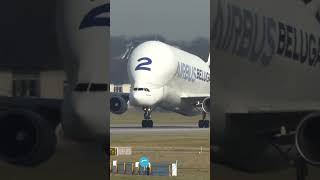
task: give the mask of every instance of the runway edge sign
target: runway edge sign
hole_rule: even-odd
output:
[[[117,154],[117,148],[115,147],[110,147],[110,156],[116,156]]]
[[[125,155],[132,155],[132,148],[130,147],[110,147],[110,156],[114,156]]]

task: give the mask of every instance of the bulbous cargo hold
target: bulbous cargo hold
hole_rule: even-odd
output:
[[[175,74],[178,63],[176,58],[177,54],[175,49],[170,46],[159,41],[148,41],[141,44],[134,49],[129,59],[128,64],[128,73],[130,82],[142,82],[150,84],[156,87],[160,87],[165,85],[171,79],[172,79]]]
[[[208,120],[205,120],[206,115],[204,114],[209,112],[208,108],[210,103],[209,93],[210,89],[210,75],[209,62],[207,63],[197,56],[189,53],[178,48],[158,41],[148,41],[141,44],[134,49],[131,54],[128,61],[128,72],[131,88],[129,96],[130,104],[143,108],[144,116],[142,122],[142,127],[153,128],[153,121],[151,118],[151,113],[154,108],[158,107],[181,114],[185,116],[194,116],[202,113],[202,120],[200,120],[199,127],[209,128]]]
[[[104,138],[108,131],[107,126],[108,114],[107,116],[109,102],[107,98],[108,87],[107,83],[108,73],[109,29],[109,18],[107,13],[110,11],[110,3],[104,0],[89,1],[81,0],[58,0],[56,8],[56,29],[60,54],[61,59],[65,64],[65,71],[67,75],[67,83],[63,105],[61,109],[61,100],[37,98],[16,97],[12,98],[1,98],[2,102],[8,110],[2,110],[0,113],[0,158],[6,162],[20,166],[36,166],[48,160],[55,152],[57,140],[55,130],[57,126],[61,121],[61,112],[63,126],[65,133],[71,137],[79,139],[85,139],[96,140],[100,137]],[[50,18],[54,18],[54,14],[50,14]]]
[[[67,81],[65,87],[65,93],[63,105],[62,120],[63,128],[67,136],[77,139],[88,140],[103,139],[106,135],[108,131],[107,125],[109,121],[109,108],[108,91],[109,73],[108,60],[109,56],[110,8],[110,0],[98,0],[92,1],[80,0],[59,0],[57,10],[57,30],[62,59],[64,63],[65,70],[67,77]]]
[[[206,82],[210,81],[210,76],[209,72],[205,73],[201,73],[201,78],[197,73],[198,69],[191,65],[197,65],[198,68],[204,69],[209,71],[208,67],[205,62],[204,64],[202,59],[192,54],[182,50],[159,41],[148,41],[141,44],[135,48],[130,57],[128,63],[128,73],[130,82],[134,84],[139,82],[143,82],[153,87],[161,87],[169,83],[175,78],[179,78],[181,81],[186,82],[193,83],[197,79]],[[179,88],[186,88],[191,85],[185,82],[180,84],[184,85]],[[210,88],[206,86],[198,90],[205,92]],[[140,84],[136,84],[137,86],[142,87]],[[197,85],[196,83],[192,85]]]
[[[320,134],[316,132],[319,127],[318,118],[312,113],[320,111],[320,87],[318,83],[319,71],[319,59],[320,25],[314,13],[310,12],[311,0],[307,7],[304,1],[294,1],[284,0],[280,2],[275,0],[261,1],[213,0],[211,4],[211,51],[214,55],[212,67],[213,84],[211,82],[213,103],[211,107],[213,132],[211,137],[215,147],[219,147],[213,158],[219,162],[241,170],[254,171],[278,170],[289,167],[288,157],[291,161],[297,159],[301,162],[315,165],[319,165],[319,144],[316,139]],[[291,145],[293,148],[283,156],[285,145]],[[313,7],[318,10],[318,5]],[[237,147],[236,152],[233,147]]]

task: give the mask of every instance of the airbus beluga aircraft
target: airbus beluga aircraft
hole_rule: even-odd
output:
[[[57,141],[55,130],[57,125],[61,123],[65,136],[80,141],[87,141],[99,143],[105,143],[107,135],[109,131],[108,124],[109,113],[108,88],[108,68],[110,12],[110,5],[109,0],[97,0],[93,1],[83,0],[60,0],[56,2],[56,8],[50,7],[50,10],[55,10],[57,11],[42,19],[55,19],[56,34],[49,34],[50,38],[55,37],[57,42],[53,42],[52,47],[59,49],[58,60],[64,62],[64,69],[66,73],[65,96],[63,100],[55,99],[32,98],[22,97],[0,97],[0,158],[6,162],[20,166],[36,166],[48,160],[54,154]],[[35,12],[33,18],[43,17],[43,15]],[[41,29],[41,22],[35,25]],[[13,15],[9,18],[18,19]],[[33,57],[25,57],[26,60]]]
[[[297,178],[303,180],[306,176],[306,163],[316,166],[320,166],[320,113],[320,87],[318,81],[320,73],[319,69],[320,55],[320,5],[318,1],[306,0],[262,0],[258,1],[242,0],[213,0],[211,4],[211,51],[214,55],[211,67],[215,84],[211,87],[214,101],[211,107],[213,112],[211,141],[214,147],[212,161],[224,164],[236,169],[252,172],[274,171],[296,165],[297,170]]]
[[[193,116],[202,113],[203,117],[198,123],[200,128],[209,128],[209,120],[204,119],[209,111],[210,99],[210,61],[206,62],[194,55],[159,41],[148,41],[141,44],[134,49],[131,54],[128,63],[128,74],[131,85],[131,89],[129,94],[113,93],[110,102],[110,108],[111,112],[118,114],[124,113],[127,109],[127,101],[136,106],[142,107],[144,114],[144,118],[142,121],[142,127],[153,127],[153,121],[151,118],[151,113],[154,108],[158,107],[187,116]]]

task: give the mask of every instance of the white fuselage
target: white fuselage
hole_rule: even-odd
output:
[[[199,113],[194,106],[189,103],[183,103],[182,98],[201,96],[210,96],[210,69],[208,64],[198,57],[187,52],[158,41],[148,41],[136,47],[129,58],[128,67],[128,73],[131,84],[130,101],[133,105],[144,107],[154,107],[159,106],[165,109],[170,110],[185,115],[195,115]]]
[[[65,134],[68,136],[80,139],[90,139],[105,138],[109,130],[108,124],[109,120],[109,100],[108,96],[109,70],[108,66],[110,37],[109,35],[110,29],[110,0],[98,0],[92,1],[80,0],[59,0],[57,3],[57,29],[60,49],[64,64],[65,71],[67,75],[67,84],[65,87],[64,98],[62,110],[62,123]]]

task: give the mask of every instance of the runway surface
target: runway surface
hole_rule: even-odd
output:
[[[178,124],[154,124],[154,127],[152,128],[141,128],[141,125],[139,124],[114,124],[110,126],[110,133],[113,134],[133,133],[137,133],[154,132],[160,132],[158,133],[166,132],[196,132],[209,131],[209,128],[198,128],[198,126],[197,124],[185,123],[182,123]]]

